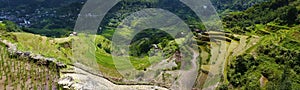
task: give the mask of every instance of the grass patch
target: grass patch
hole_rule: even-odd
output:
[[[22,51],[29,51],[36,54],[40,54],[45,56],[48,57],[52,57],[57,59],[58,60],[68,64],[71,63],[70,59],[67,57],[71,54],[66,52],[70,52],[69,50],[65,49],[62,48],[58,45],[61,39],[57,39],[57,40],[50,38],[42,36],[27,33],[23,33],[17,32],[19,33],[14,33],[12,34],[16,36],[18,49]],[[63,52],[58,49],[63,49],[64,52]]]

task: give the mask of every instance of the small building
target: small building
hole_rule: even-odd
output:
[[[24,20],[24,24],[29,25],[31,24],[31,22],[26,20]]]
[[[198,33],[202,34],[206,32],[205,31],[198,29],[194,29],[195,32]]]
[[[72,36],[77,36],[79,34],[77,32],[73,32],[69,35]]]

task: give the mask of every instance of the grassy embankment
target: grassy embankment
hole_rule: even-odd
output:
[[[71,64],[74,62],[71,60],[72,56],[72,40],[78,40],[78,38],[82,38],[85,36],[78,36],[62,38],[51,38],[34,34],[27,33],[23,32],[5,32],[5,34],[2,34],[1,38],[8,40],[11,42],[16,43],[18,50],[25,51],[23,52],[28,51],[36,54],[40,54],[46,57],[50,57],[55,58],[59,61],[67,64]],[[92,43],[96,49],[94,55],[93,53],[89,54],[85,54],[85,55],[90,56],[94,56],[95,54],[97,64],[98,64],[99,69],[105,76],[115,78],[120,78],[122,77],[118,72],[115,67],[114,62],[110,53],[111,50],[110,45],[111,45],[110,41],[103,37],[104,36],[96,35],[95,37],[95,41],[92,41]],[[157,62],[157,60],[162,60],[162,58],[156,57],[151,57],[152,60],[148,61],[148,57],[138,58],[140,57],[130,57],[131,62],[135,68],[141,70],[145,68],[150,66],[150,63]]]

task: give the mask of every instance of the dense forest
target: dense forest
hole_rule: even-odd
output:
[[[244,11],[240,12],[233,12],[223,17],[224,24],[226,29],[231,29],[230,31],[234,33],[245,34],[247,33],[245,32],[250,32],[254,31],[256,25],[259,24],[269,26],[272,31],[275,32],[279,29],[284,29],[284,27],[294,26],[300,23],[298,13],[299,3],[298,1],[288,0],[274,0],[276,1],[265,2],[261,4],[257,5],[256,5]]]
[[[269,0],[211,0],[212,3],[215,7],[217,11],[222,13],[223,12],[238,11],[242,11],[248,9],[248,8],[253,6],[254,5],[258,4],[262,2],[271,1]]]

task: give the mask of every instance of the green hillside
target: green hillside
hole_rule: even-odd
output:
[[[174,38],[165,32],[155,29],[148,29],[138,33],[131,42],[129,56],[125,57],[120,55],[123,49],[112,54],[112,43],[111,39],[117,26],[121,24],[122,19],[134,12],[147,8],[162,8],[168,10],[182,18],[189,26],[195,36],[193,38],[197,40],[197,45],[192,45],[200,49],[198,52],[185,47],[184,50],[188,50],[192,51],[195,58],[199,52],[198,58],[194,59],[200,64],[196,81],[193,87],[197,89],[239,90],[295,90],[300,89],[300,0],[210,0],[220,13],[225,32],[208,31],[198,19],[194,12],[193,12],[183,4],[179,4],[179,0],[124,0],[111,9],[99,26],[103,28],[95,35],[88,35],[81,33],[77,35],[69,35],[74,25],[79,8],[84,4],[79,1],[52,1],[48,4],[42,0],[16,0],[12,6],[20,6],[19,8],[30,5],[38,4],[43,7],[48,7],[45,11],[51,10],[52,6],[61,15],[70,14],[67,20],[60,18],[44,18],[30,27],[19,26],[18,23],[6,20],[0,22],[0,89],[4,87],[11,88],[32,89],[37,89],[45,87],[61,88],[55,80],[59,78],[65,78],[64,74],[70,74],[76,76],[77,72],[73,71],[74,67],[79,69],[75,62],[80,62],[90,68],[89,64],[96,64],[96,69],[100,74],[91,73],[115,84],[128,85],[140,85],[135,82],[129,81],[117,70],[113,57],[124,59],[129,58],[134,69],[142,71],[137,74],[125,74],[129,77],[139,78],[138,80],[142,81],[142,77],[147,78],[153,76],[158,77],[149,82],[141,84],[171,88],[172,81],[180,80],[178,76],[171,76],[180,73],[180,69],[189,69],[193,65],[188,61],[193,57],[186,57],[185,54],[193,54],[191,53],[183,53],[179,48],[179,44],[175,42],[184,40],[181,38]],[[158,72],[148,74],[142,73],[152,69],[156,66],[161,67],[167,67]],[[39,58],[44,57],[56,65],[42,63],[30,57],[35,57]],[[95,52],[84,52],[84,49],[95,49]],[[57,75],[48,80],[43,79],[53,74]],[[74,48],[74,42],[79,43],[80,48]],[[0,0],[0,7],[3,3],[8,4],[6,0]],[[95,58],[95,62],[88,62],[89,58]],[[84,82],[77,79],[72,81],[77,83]],[[57,67],[61,63],[66,65],[66,67]],[[67,4],[58,5],[52,4],[58,2]],[[78,55],[79,59],[74,59],[73,55]],[[31,67],[23,72],[23,67]],[[83,51],[74,54],[74,50]],[[120,67],[130,67],[130,65],[123,65]],[[14,45],[16,48],[15,53],[9,53],[14,51]],[[17,84],[18,80],[24,84]],[[31,2],[27,4],[21,4],[24,2]],[[50,58],[56,58],[52,62]],[[30,53],[27,57],[25,53]],[[88,38],[93,36],[92,40]],[[40,70],[41,74],[36,72]],[[169,73],[173,71],[177,73]],[[48,83],[54,83],[53,85]]]
[[[229,11],[242,11],[248,9],[248,8],[260,3],[268,1],[271,1],[269,0],[210,0],[215,7],[218,12]]]
[[[275,0],[257,5],[256,5],[244,11],[238,12],[234,12],[224,17],[223,21],[228,32],[247,35],[257,35],[263,38],[255,47],[251,48],[246,52],[242,55],[236,57],[228,64],[228,68],[227,76],[224,80],[224,84],[219,87],[222,89],[231,89],[235,88],[240,89],[258,89],[277,90],[281,90],[285,89],[294,90],[298,89],[300,85],[299,80],[299,52],[299,46],[300,44],[298,35],[300,31],[299,27],[299,15],[300,5],[299,0]]]

